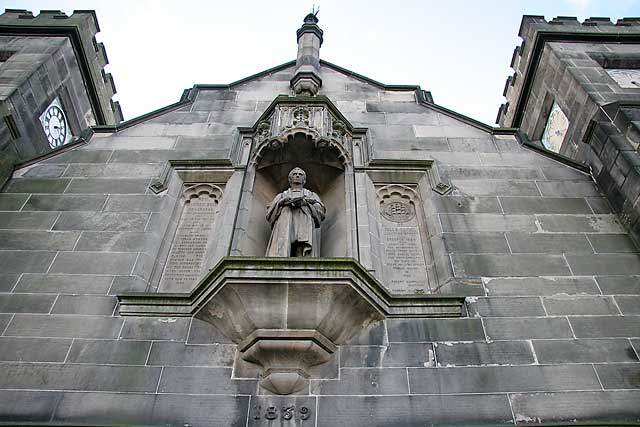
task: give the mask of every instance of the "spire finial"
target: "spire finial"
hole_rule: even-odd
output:
[[[306,23],[317,24],[319,21],[317,17],[318,13],[319,13],[320,7],[318,6],[317,10],[314,3],[314,5],[312,5],[312,12],[307,15],[304,19],[305,24]]]

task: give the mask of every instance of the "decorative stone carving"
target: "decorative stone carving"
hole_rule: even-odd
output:
[[[290,172],[288,177],[290,188],[277,195],[267,208],[266,220],[271,224],[272,231],[266,253],[266,257],[305,257],[317,255],[318,242],[314,242],[314,229],[319,228],[325,216],[325,207],[318,195],[304,188],[306,180],[306,173],[301,169],[296,167]]]
[[[388,317],[460,317],[463,309],[464,296],[423,295],[402,296],[390,294],[357,260],[342,258],[229,258],[224,259],[213,268],[192,292],[179,294],[145,293],[127,293],[118,295],[120,315],[128,316],[194,316],[214,326],[237,345],[242,359],[262,367],[261,385],[276,394],[291,394],[306,385],[310,367],[327,362],[336,350],[336,346],[341,345],[374,323]]]
[[[266,150],[277,150],[291,141],[296,134],[303,134],[310,138],[316,147],[322,150],[332,149],[337,151],[339,158],[345,163],[351,163],[350,144],[352,135],[345,121],[339,118],[323,103],[293,103],[283,102],[275,105],[269,115],[259,122],[254,135],[257,145],[251,160],[256,164],[265,154]]]
[[[403,223],[411,220],[415,215],[415,209],[412,203],[408,201],[402,200],[393,200],[382,204],[381,210],[381,214],[387,219],[393,222],[399,223]]]

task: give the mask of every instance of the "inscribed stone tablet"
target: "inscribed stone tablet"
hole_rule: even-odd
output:
[[[409,223],[405,226],[392,225],[383,220],[382,236],[384,257],[383,262],[385,285],[394,293],[416,293],[428,289],[428,282],[426,265],[418,226]]]
[[[200,278],[211,229],[215,220],[216,200],[205,195],[192,199],[185,205],[162,278],[161,289],[166,290],[189,290]]]

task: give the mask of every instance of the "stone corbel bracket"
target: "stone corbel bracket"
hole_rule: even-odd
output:
[[[164,165],[162,170],[158,176],[150,182],[149,189],[155,194],[160,194],[168,189],[172,171],[182,169],[197,172],[198,170],[202,170],[222,168],[232,168],[233,166],[229,160],[225,159],[184,159],[180,160],[168,160]]]
[[[397,160],[373,159],[368,162],[366,167],[356,169],[366,170],[370,169],[381,170],[402,170],[407,171],[414,170],[426,172],[432,189],[435,192],[441,195],[447,195],[453,188],[451,183],[443,179],[438,171],[437,165],[435,160]]]
[[[402,317],[460,317],[463,313],[464,297],[455,295],[428,295],[402,296],[392,295],[356,260],[347,258],[268,258],[228,257],[221,260],[199,283],[191,293],[124,293],[118,295],[120,315],[127,316],[193,316],[209,323],[238,345],[242,359],[261,366],[263,370],[261,385],[276,394],[289,394],[305,387],[310,367],[327,362],[339,344],[343,344],[373,323],[387,318]]]

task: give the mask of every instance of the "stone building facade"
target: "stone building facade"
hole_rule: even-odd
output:
[[[527,109],[521,122],[513,122],[515,103],[501,109],[501,127],[493,128],[435,104],[429,92],[415,86],[388,86],[319,59],[324,34],[311,14],[297,32],[298,59],[228,85],[194,85],[176,104],[118,124],[116,119],[83,129],[83,136],[16,165],[0,196],[0,420],[11,424],[220,426],[225,425],[389,425],[416,426],[545,424],[549,425],[640,424],[640,263],[629,223],[615,212],[616,206],[595,167],[588,168],[591,149],[561,145],[560,155],[535,142]],[[306,170],[306,187],[322,200],[327,212],[314,237],[315,258],[264,258],[270,233],[265,206],[287,187],[287,176],[294,165]],[[586,102],[570,104],[557,100],[572,125],[581,121],[566,106],[593,108]],[[604,118],[594,116],[595,125],[580,125],[600,139]],[[617,24],[618,33],[640,34],[639,27]],[[526,80],[521,69],[511,92]],[[51,120],[40,123],[58,133]]]

